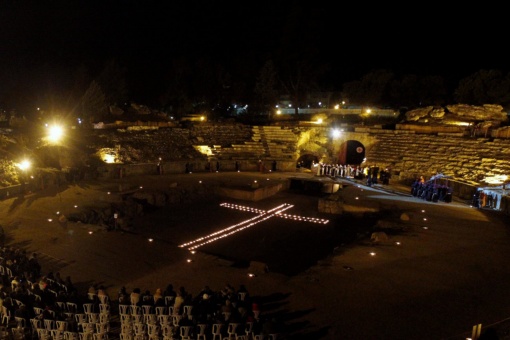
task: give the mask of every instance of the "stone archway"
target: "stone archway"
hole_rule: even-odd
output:
[[[358,165],[362,163],[365,157],[365,146],[360,142],[356,140],[348,140],[340,145],[340,149],[338,155],[338,163],[343,164]]]
[[[312,168],[312,164],[317,164],[319,160],[318,161],[318,157],[312,154],[305,154],[301,156],[298,158],[296,166],[298,168],[305,168],[310,169]]]

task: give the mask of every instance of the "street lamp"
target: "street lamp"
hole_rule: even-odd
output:
[[[64,132],[63,128],[61,126],[57,125],[50,125],[52,126],[48,126],[48,133],[47,137],[49,141],[53,143],[57,143],[62,139]]]

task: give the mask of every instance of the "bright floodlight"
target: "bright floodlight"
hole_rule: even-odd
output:
[[[30,161],[26,160],[23,160],[22,162],[18,164],[18,167],[22,170],[24,171],[29,169],[31,164]]]
[[[61,126],[55,125],[53,125],[49,127],[49,131],[48,138],[50,141],[56,142],[60,140],[62,138],[63,134],[63,130]]]
[[[337,138],[340,137],[341,133],[341,130],[339,129],[333,129],[332,132],[332,136],[333,138]]]

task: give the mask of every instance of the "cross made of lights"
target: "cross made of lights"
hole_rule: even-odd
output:
[[[267,211],[239,205],[227,203],[222,203],[220,206],[243,211],[253,212],[257,214],[257,216],[243,221],[239,223],[212,233],[189,242],[179,245],[179,247],[188,249],[189,250],[194,250],[204,245],[232,235],[238,232],[251,227],[270,218],[275,217],[322,224],[327,224],[330,220],[294,215],[283,214],[282,212],[295,206],[285,203]]]

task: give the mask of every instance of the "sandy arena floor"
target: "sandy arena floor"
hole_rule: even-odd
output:
[[[341,244],[337,243],[353,237],[360,221],[317,212],[318,197],[288,192],[282,192],[262,201],[254,202],[214,198],[205,203],[174,206],[136,220],[136,229],[134,233],[108,232],[97,226],[71,223],[65,229],[56,222],[56,211],[65,214],[86,205],[108,201],[108,192],[122,185],[142,185],[147,188],[168,185],[184,186],[201,181],[205,184],[215,181],[238,181],[245,184],[253,180],[285,181],[288,176],[314,176],[300,173],[275,173],[271,174],[247,173],[195,174],[148,176],[109,181],[96,181],[69,186],[60,192],[48,191],[0,202],[0,222],[6,231],[8,244],[39,253],[44,272],[59,271],[63,277],[70,275],[77,286],[84,289],[92,283],[104,284],[113,298],[122,285],[130,290],[136,287],[153,291],[170,283],[196,294],[206,285],[218,291],[228,282],[237,288],[242,283],[263,302],[262,313],[267,316],[278,316],[287,329],[289,339],[463,339],[470,334],[472,326],[479,323],[486,326],[497,323],[510,315],[509,271],[510,245],[508,238],[508,217],[497,212],[477,210],[461,203],[433,203],[372,188],[350,185],[342,190],[342,197],[351,204],[364,205],[380,202],[408,215],[407,232],[391,236],[388,242],[373,247],[367,240]],[[177,246],[252,217],[253,213],[220,207],[222,201],[267,210],[283,203],[294,204],[287,214],[329,219],[325,225],[274,218],[201,248],[194,254]],[[265,262],[271,271],[252,278],[248,276],[250,261]]]

